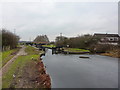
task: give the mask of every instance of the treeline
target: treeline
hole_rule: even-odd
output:
[[[56,42],[56,46],[62,46],[66,47],[68,44],[70,48],[81,48],[86,49],[90,47],[92,45],[96,44],[99,39],[99,38],[91,36],[93,35],[88,34],[84,35],[80,35],[82,36],[68,38],[63,36],[60,36],[56,37],[55,44]]]
[[[37,36],[34,40],[34,42],[49,42],[49,40],[47,36],[48,35],[41,35]]]
[[[4,51],[5,50],[12,49],[16,48],[19,40],[20,39],[19,36],[16,35],[9,31],[5,29],[2,29],[2,50]]]
[[[55,45],[59,47],[59,46],[66,47],[74,48],[87,49],[94,53],[99,52],[97,53],[102,53],[107,52],[111,50],[119,48],[119,46],[117,46],[106,44],[107,45],[103,44],[105,45],[101,44],[98,44],[98,42],[100,39],[100,37],[96,37],[92,35],[88,34],[84,34],[86,35],[76,36],[78,37],[73,37],[69,38],[64,36],[60,36],[56,37],[55,44]]]

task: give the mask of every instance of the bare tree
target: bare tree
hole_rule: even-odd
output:
[[[9,49],[13,49],[16,48],[17,44],[19,40],[19,36],[16,35],[9,31],[5,29],[2,29],[2,49],[5,50],[9,47]]]

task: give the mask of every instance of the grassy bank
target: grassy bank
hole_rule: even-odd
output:
[[[2,52],[0,52],[0,69],[2,66]]]
[[[101,54],[101,55],[114,57],[116,58],[120,58],[120,50],[114,50],[104,53]]]
[[[25,53],[26,51],[28,55],[37,55],[41,53],[43,53],[43,51],[40,51],[34,48],[35,47],[27,46],[26,50],[25,48]]]
[[[2,53],[2,66],[4,66],[9,60],[15,56],[18,51],[19,51],[20,47],[10,50],[4,51]]]
[[[48,48],[56,47],[56,46],[52,44],[50,45],[41,45],[44,47],[50,47]]]
[[[17,73],[21,70],[22,70],[23,67],[30,61],[31,61],[31,59],[32,57],[37,59],[38,57],[38,55],[30,55],[26,56],[19,56],[13,63],[10,67],[8,71],[9,72],[6,72],[2,79],[2,88],[7,88],[11,87],[11,84],[14,78],[14,74],[15,76],[15,78],[18,74]]]
[[[25,50],[28,54],[27,56],[20,56],[11,64],[13,65],[10,65],[8,72],[7,71],[3,77],[2,78],[2,82],[3,80],[2,84],[2,88],[8,88],[13,87],[13,82],[15,77],[19,76],[21,73],[20,72],[24,69],[22,68],[28,64],[26,63],[32,62],[30,61],[34,61],[31,59],[38,60],[39,55],[41,52],[32,47],[28,46],[27,47]]]
[[[42,61],[39,56],[44,51],[40,51],[34,48],[35,47],[27,46],[25,50],[27,53],[27,55],[25,56],[20,56],[10,65],[9,69],[4,75],[2,78],[2,88],[49,88],[51,87],[51,83],[50,78],[48,74],[46,74],[46,69],[45,71],[44,65]]]
[[[80,53],[89,52],[91,51],[83,49],[75,48],[64,48],[64,51],[67,52]]]

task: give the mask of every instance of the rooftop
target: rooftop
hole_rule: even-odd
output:
[[[120,37],[118,34],[109,34],[105,33],[107,34],[95,33],[94,36],[103,37]]]

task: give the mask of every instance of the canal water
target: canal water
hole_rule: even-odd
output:
[[[56,54],[52,55],[52,50],[48,50],[43,58],[43,61],[46,67],[47,73],[51,76],[52,82],[52,88],[117,88],[118,86],[118,60],[119,59],[106,56],[94,55],[72,55]],[[91,59],[79,58],[79,56],[89,56],[90,58]]]

